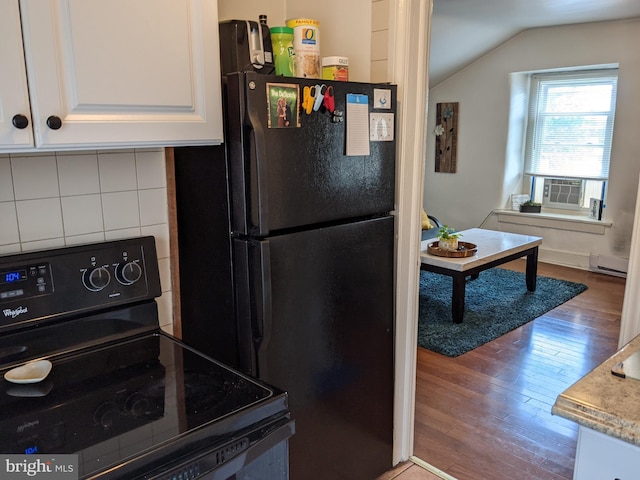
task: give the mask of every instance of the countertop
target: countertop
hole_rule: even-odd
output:
[[[572,420],[580,425],[636,445],[640,447],[640,380],[615,376],[611,373],[612,368],[620,362],[625,360],[632,354],[640,350],[640,336],[637,336],[615,354],[559,395],[552,409],[553,414]]]

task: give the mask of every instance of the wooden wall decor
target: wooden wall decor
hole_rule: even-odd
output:
[[[436,136],[435,149],[435,172],[455,173],[457,169],[457,152],[458,118],[458,102],[451,102],[449,103],[437,103],[436,108],[436,126],[434,132]]]

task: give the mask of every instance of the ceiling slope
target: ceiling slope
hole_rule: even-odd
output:
[[[436,85],[459,70],[522,31],[531,28],[559,25],[615,20],[640,17],[640,0],[449,0],[434,0],[431,31],[430,72],[430,86]]]

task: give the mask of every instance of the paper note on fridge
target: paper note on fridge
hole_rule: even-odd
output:
[[[347,94],[346,103],[346,156],[353,156],[370,155],[369,134],[369,111],[368,96],[360,94]]]
[[[370,141],[394,141],[394,113],[377,113],[375,112],[370,114]]]

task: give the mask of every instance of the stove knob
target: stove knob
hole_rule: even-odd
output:
[[[125,412],[130,415],[136,418],[144,418],[148,412],[150,405],[150,400],[140,393],[136,392],[131,395],[126,399],[125,404]]]
[[[100,425],[103,429],[108,430],[113,424],[117,416],[119,416],[118,406],[113,402],[108,402],[100,405],[96,410],[93,417],[96,424]]]
[[[120,264],[116,267],[115,271],[116,277],[119,282],[124,285],[130,285],[134,283],[140,279],[142,275],[142,270],[137,262],[127,262],[129,263]]]
[[[111,276],[109,272],[106,268],[102,267],[98,267],[91,270],[86,270],[83,275],[83,283],[85,287],[89,290],[97,292],[101,290],[107,286],[110,282]]]

